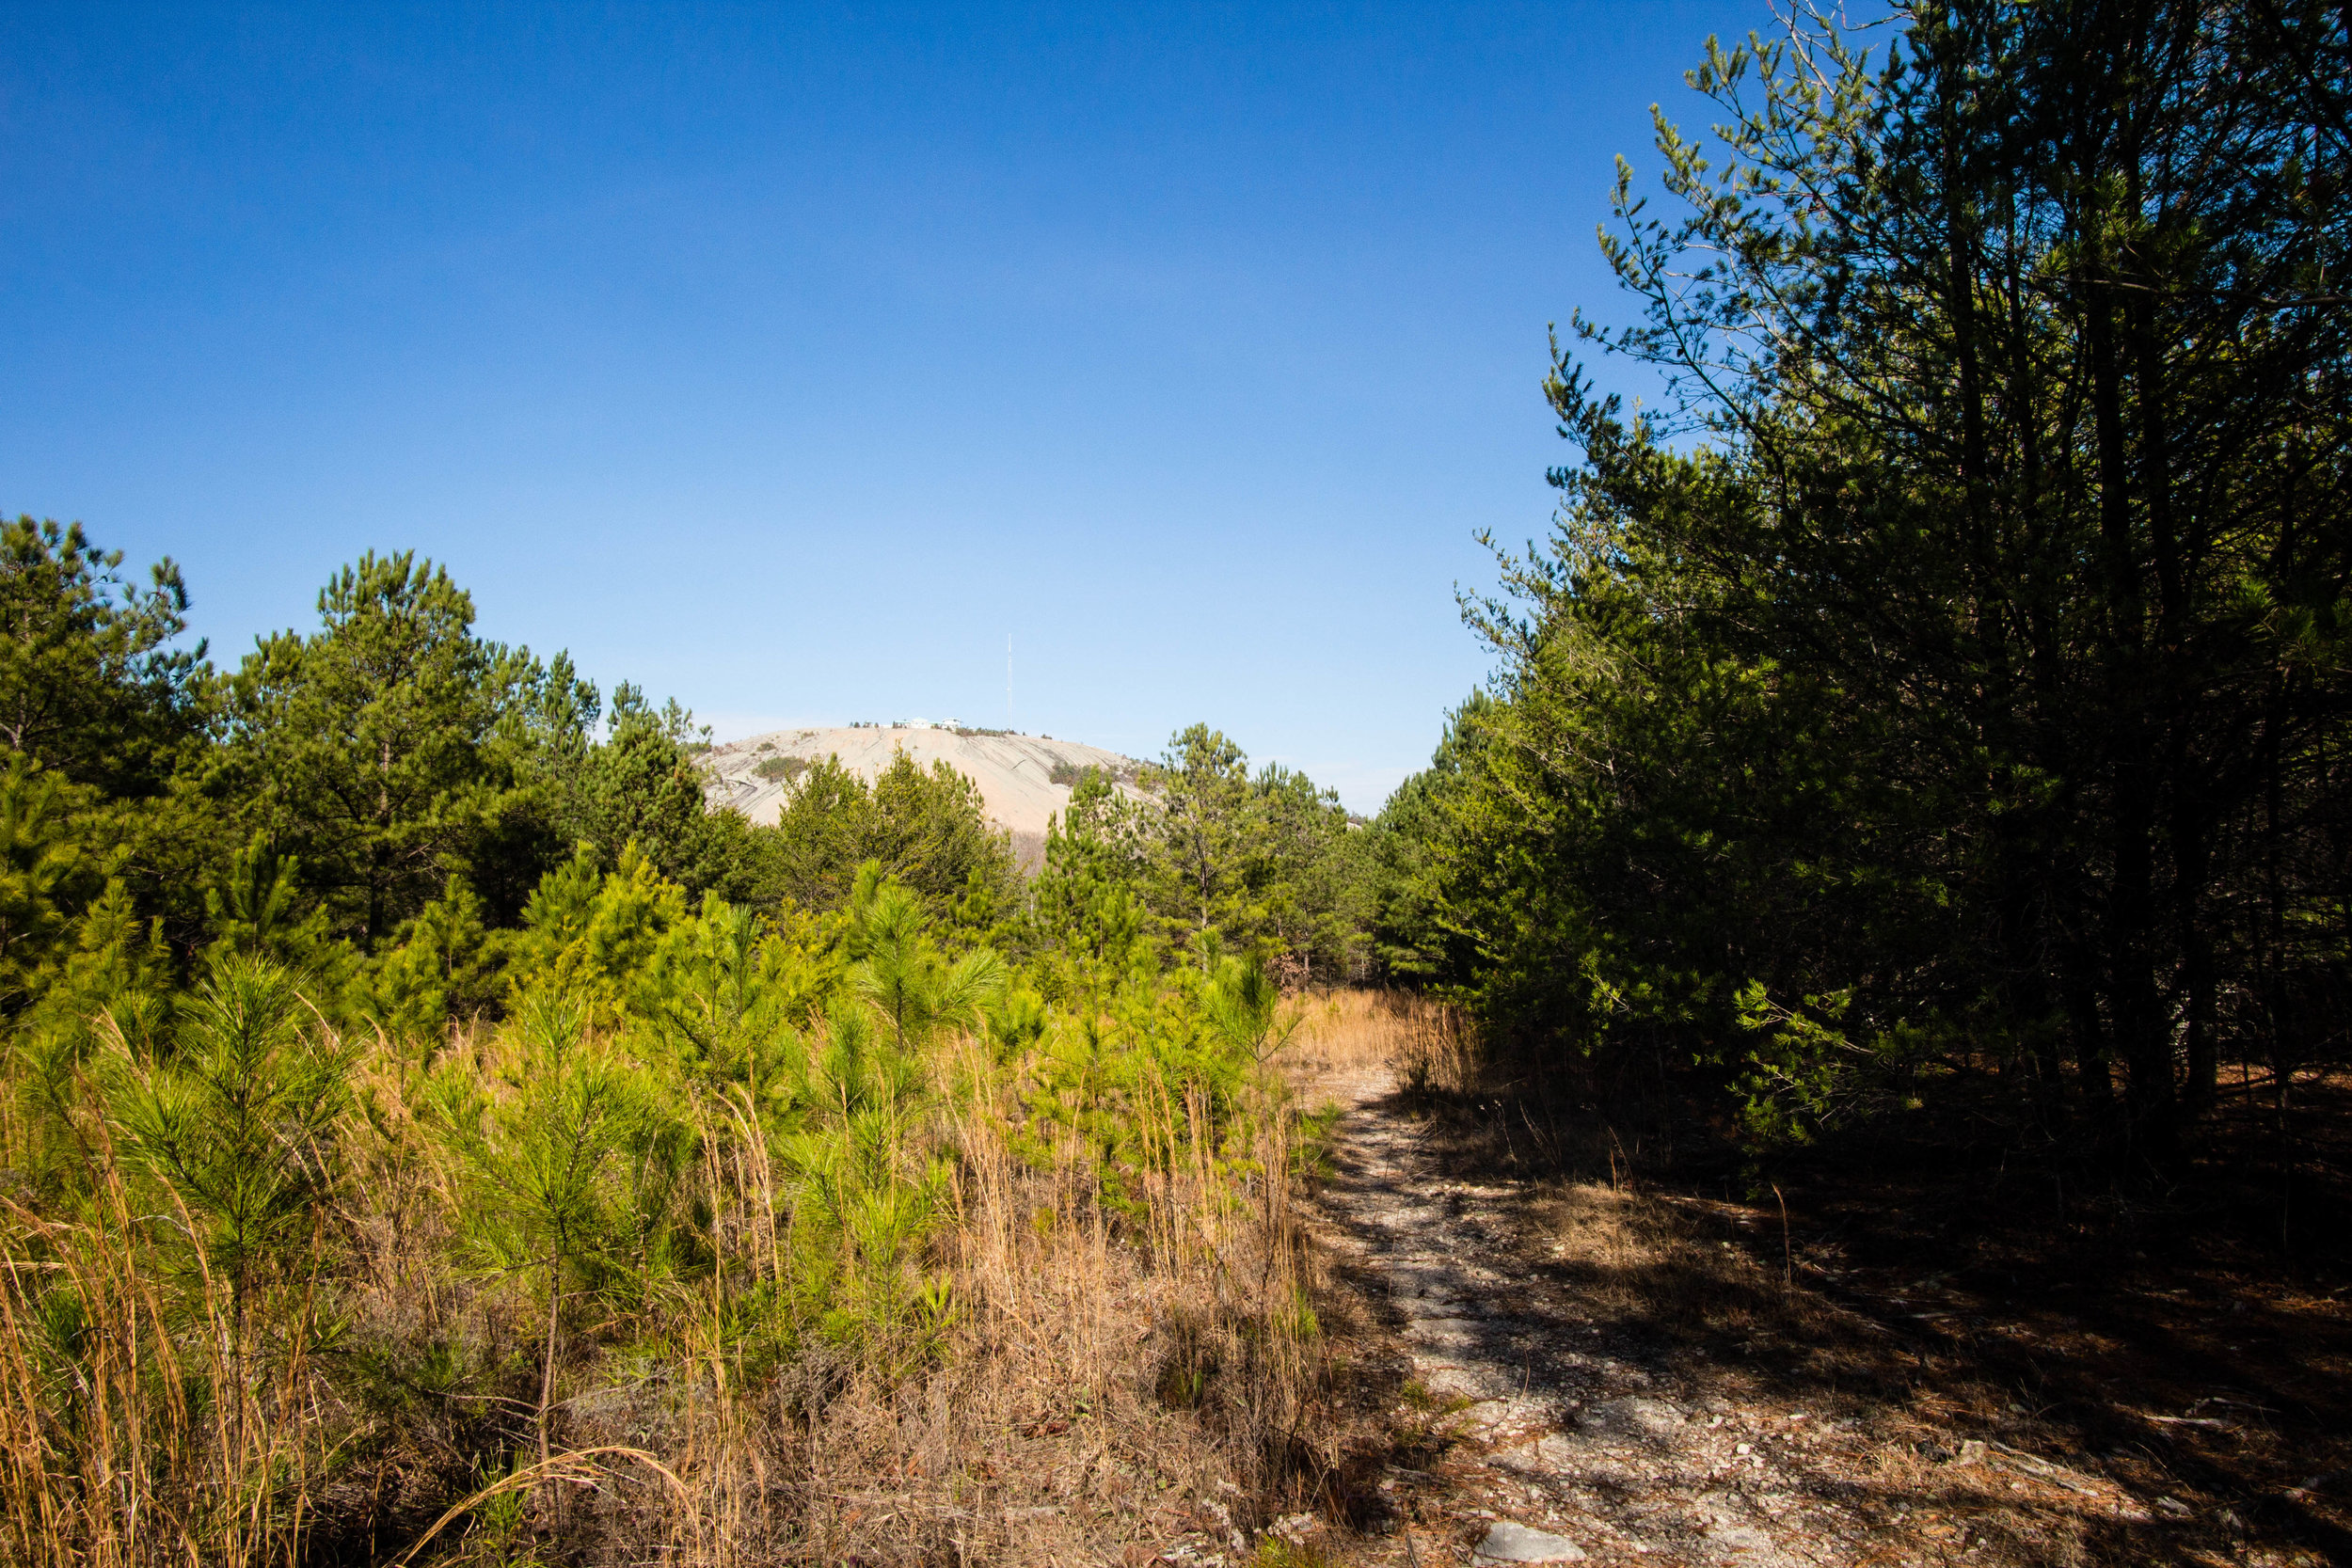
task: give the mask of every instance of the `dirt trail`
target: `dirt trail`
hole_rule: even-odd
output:
[[[1379,1488],[1391,1506],[1390,1534],[1349,1557],[1413,1564],[1482,1560],[1791,1564],[2066,1560],[2075,1554],[2053,1540],[2048,1555],[2010,1529],[1988,1536],[1928,1507],[1916,1487],[1886,1487],[1889,1445],[1861,1412],[1780,1405],[1737,1369],[1692,1366],[1613,1327],[1607,1306],[1581,1294],[1570,1272],[1546,1266],[1554,1243],[1538,1185],[1457,1167],[1423,1140],[1427,1125],[1400,1108],[1387,1070],[1359,1069],[1322,1076],[1314,1092],[1343,1107],[1332,1147],[1335,1173],[1321,1196],[1319,1226],[1341,1275],[1356,1280],[1411,1367],[1406,1400],[1435,1413],[1426,1471],[1392,1465]],[[2025,1508],[2051,1490],[2129,1518],[2137,1507],[2091,1477],[2037,1474],[1977,1443],[1942,1466],[1935,1490]]]

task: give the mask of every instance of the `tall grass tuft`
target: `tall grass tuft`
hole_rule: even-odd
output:
[[[198,993],[168,1056],[135,1048],[111,1019],[99,1019],[102,1051],[72,1075],[71,1092],[18,1101],[8,1143],[48,1155],[46,1196],[26,1185],[0,1199],[0,1375],[8,1385],[0,1440],[10,1560],[114,1564],[173,1560],[238,1564],[294,1560],[312,1511],[310,1490],[339,1433],[317,1357],[333,1329],[320,1287],[333,1239],[324,1206],[336,1179],[348,1057],[336,1035],[305,1013],[293,976],[262,960],[228,956]],[[49,1126],[27,1127],[27,1108]]]
[[[1284,1053],[1289,1069],[1315,1073],[1391,1072],[1399,1088],[1412,1096],[1458,1095],[1470,1088],[1482,1062],[1482,1046],[1474,1024],[1461,1007],[1417,993],[1394,990],[1349,990],[1311,994],[1300,1001],[1298,1032]]]
[[[914,900],[865,878],[832,955],[813,958],[720,904],[676,922],[630,972],[597,969],[594,929],[518,980],[508,1018],[421,1038],[341,1036],[304,1000],[303,977],[223,949],[192,1005],[126,1031],[102,1013],[81,1045],[17,1041],[0,1148],[0,1558],[93,1564],[490,1561],[1018,1560],[1247,1524],[1311,1491],[1322,1357],[1313,1262],[1295,1209],[1295,1111],[1267,1059],[1303,1016],[1248,965],[1107,977],[1086,1004],[1049,1008],[986,952],[945,952]]]

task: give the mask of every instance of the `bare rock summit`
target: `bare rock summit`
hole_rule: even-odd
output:
[[[943,760],[977,784],[990,819],[1011,833],[1015,853],[1025,867],[1040,863],[1049,818],[1065,809],[1078,775],[1090,767],[1132,786],[1141,766],[1136,760],[1104,749],[1035,736],[915,723],[884,726],[807,727],[771,731],[715,747],[704,756],[707,801],[714,808],[732,808],[756,823],[772,825],[806,768],[831,755],[871,784],[900,750],[925,769]]]

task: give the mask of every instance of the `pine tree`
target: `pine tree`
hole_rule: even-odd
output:
[[[538,1279],[546,1297],[535,1434],[543,1465],[550,1452],[550,1416],[565,1301],[578,1291],[644,1284],[664,1248],[670,1206],[685,1150],[678,1120],[664,1110],[647,1074],[620,1058],[592,1029],[593,1002],[557,974],[527,991],[499,1040],[495,1072],[487,1086],[471,1062],[453,1058],[437,1069],[425,1090],[431,1122],[453,1164],[460,1202],[453,1215],[476,1265],[494,1275],[523,1271]]]
[[[0,1017],[10,1016],[33,1003],[52,978],[60,955],[59,944],[71,926],[72,895],[86,860],[86,849],[73,833],[67,815],[73,791],[22,752],[8,757],[5,774],[0,774]]]
[[[250,1340],[261,1295],[322,1221],[317,1206],[332,1177],[331,1132],[348,1101],[349,1053],[318,1023],[289,972],[262,958],[230,952],[218,958],[189,1001],[169,1054],[149,1055],[119,1036],[104,1070],[107,1109],[122,1154],[162,1190],[157,1235],[185,1257],[185,1284],[199,1297],[212,1280],[225,1283],[230,1302],[229,1359],[240,1385],[231,1402],[236,1422],[245,1422],[253,1347]]]
[[[188,597],[179,568],[167,557],[153,565],[145,590],[126,582],[119,573],[122,555],[94,546],[79,523],[66,526],[22,517],[0,525],[0,748],[37,760],[72,781],[115,795],[156,795],[199,735],[209,676],[202,644],[189,651],[169,646],[184,632]]]
[[[321,630],[308,637],[290,630],[262,640],[233,680],[232,779],[250,798],[249,812],[283,849],[299,857],[308,887],[326,901],[334,929],[368,948],[382,943],[532,807],[503,721],[546,686],[546,674],[526,653],[485,642],[472,633],[472,601],[440,568],[405,553],[382,558],[370,553],[339,573],[318,595]]]
[[[1263,850],[1246,756],[1237,745],[1204,724],[1195,724],[1173,736],[1158,766],[1145,772],[1143,787],[1156,799],[1160,812],[1152,837],[1152,904],[1186,937],[1196,941],[1211,931],[1233,932],[1252,926],[1253,859]]]
[[[2352,472],[2352,333],[2336,287],[2352,237],[2352,149],[2341,17],[2329,7],[1964,3],[1901,7],[1906,30],[1875,60],[1848,34],[1804,20],[1786,40],[1711,52],[1692,79],[1723,115],[1714,154],[1659,120],[1672,215],[1651,212],[1622,171],[1607,255],[1641,314],[1624,330],[1575,322],[1579,341],[1636,358],[1666,378],[1663,406],[1631,414],[1561,354],[1548,390],[1580,459],[1554,473],[1565,501],[1550,549],[1504,565],[1513,597],[1471,609],[1503,657],[1495,705],[1415,810],[1438,882],[1422,946],[1464,966],[1494,1012],[1589,1044],[1637,1037],[1714,1063],[1772,1127],[1870,1101],[1859,1085],[1991,1053],[2135,1153],[2166,1160],[2212,1094],[2223,1040],[2288,1056],[2342,1033],[2345,794],[2334,757],[2352,695],[2339,674],[2352,560],[2331,499]]]

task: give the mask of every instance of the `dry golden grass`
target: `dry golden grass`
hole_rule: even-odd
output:
[[[303,1261],[271,1291],[254,1290],[242,1308],[199,1253],[192,1275],[165,1284],[173,1268],[141,1239],[162,1228],[192,1233],[196,1224],[183,1206],[160,1214],[139,1214],[111,1153],[107,1125],[91,1116],[74,1129],[96,1150],[102,1180],[69,1212],[40,1213],[18,1194],[0,1196],[0,1560],[21,1563],[69,1561],[99,1568],[192,1559],[232,1567],[287,1560],[309,1502],[308,1484],[326,1455],[308,1417],[318,1400],[319,1303],[305,1278],[319,1259],[323,1234],[314,1227]]]
[[[1283,1443],[1316,1376],[1311,1335],[1296,1331],[1303,1253],[1285,1179],[1234,1184],[1204,1140],[1188,1144],[1192,1158],[1148,1176],[1139,1234],[1114,1225],[1080,1150],[1066,1143],[1045,1171],[1017,1159],[1006,1143],[1006,1118],[981,1103],[958,1118],[957,1221],[946,1242],[960,1308],[946,1352],[931,1370],[907,1379],[857,1376],[798,1418],[774,1407],[775,1392],[737,1389],[713,1354],[710,1375],[684,1411],[679,1472],[687,1486],[667,1527],[685,1561],[764,1560],[780,1547],[817,1560],[1041,1561],[1157,1547],[1194,1526],[1208,1502],[1248,1526],[1251,1500],[1281,1493]],[[1241,1163],[1281,1173],[1289,1164],[1285,1120],[1271,1115],[1258,1123]],[[1169,1105],[1169,1129],[1181,1143],[1199,1106]]]
[[[1293,1001],[1297,1022],[1278,1058],[1294,1078],[1387,1069],[1407,1093],[1458,1093],[1468,1087],[1478,1065],[1476,1036],[1466,1015],[1457,1007],[1413,993],[1394,990],[1343,990],[1303,993]]]
[[[630,1315],[573,1323],[552,1365],[547,1460],[532,1441],[547,1315],[516,1282],[452,1267],[453,1189],[411,1116],[414,1067],[383,1042],[362,1061],[342,1142],[345,1170],[304,1255],[275,1274],[242,1324],[214,1280],[177,1277],[156,1246],[171,1217],[138,1214],[91,1105],[79,1115],[101,1181],[87,1202],[7,1198],[0,1251],[0,1560],[98,1564],[394,1561],[1045,1561],[1156,1548],[1190,1529],[1248,1530],[1313,1483],[1307,1410],[1322,1373],[1308,1253],[1293,1209],[1293,1120],[1273,1083],[1216,1132],[1197,1092],[1162,1091],[1146,1120],[1151,1158],[1112,1202],[1097,1153],[1065,1132],[1044,1156],[1016,1145],[1021,1073],[969,1039],[947,1048],[940,1066],[965,1089],[939,1097],[921,1137],[951,1162],[950,1215],[923,1261],[948,1288],[932,1341],[919,1354],[881,1358],[810,1338],[780,1363],[738,1330],[748,1306],[739,1286],[677,1284]],[[773,1281],[792,1250],[791,1214],[758,1120],[713,1101],[695,1181],[712,1242],[739,1276]],[[438,1364],[474,1369],[465,1387],[436,1386]]]

